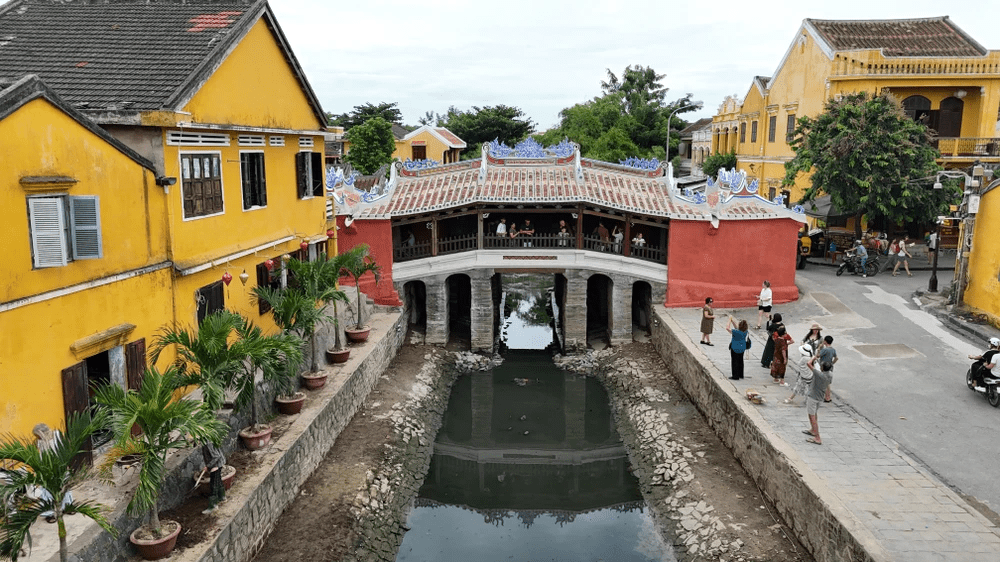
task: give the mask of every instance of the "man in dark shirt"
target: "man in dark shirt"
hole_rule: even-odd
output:
[[[535,232],[534,228],[530,220],[531,219],[525,219],[524,224],[521,230],[519,235],[523,240],[523,247],[532,247],[532,242],[531,237]]]

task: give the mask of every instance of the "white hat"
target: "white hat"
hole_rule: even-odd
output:
[[[813,350],[811,346],[807,344],[805,344],[801,346],[800,345],[799,350],[803,357],[808,357],[813,355]]]

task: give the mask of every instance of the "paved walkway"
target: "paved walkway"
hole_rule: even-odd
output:
[[[764,332],[751,330],[755,343],[746,362],[746,378],[741,381],[724,380],[724,384],[733,384],[740,394],[750,387],[764,395],[767,402],[758,408],[773,435],[787,442],[848,509],[865,524],[893,559],[902,562],[976,562],[1000,560],[1000,530],[954,492],[903,452],[895,441],[836,399],[831,403],[822,404],[818,415],[823,446],[807,443],[802,433],[809,425],[803,398],[799,397],[791,405],[782,402],[790,393],[791,387],[778,387],[759,363]],[[715,347],[699,346],[720,371],[728,376],[730,372],[729,338],[724,329],[727,316],[718,316],[713,337]],[[694,327],[684,335],[692,339],[699,338],[700,309],[665,309],[679,325]],[[758,311],[747,309],[733,314],[755,322]],[[796,380],[790,369],[788,381],[790,385]]]

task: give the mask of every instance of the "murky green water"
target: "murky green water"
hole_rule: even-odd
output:
[[[550,351],[541,350],[553,341],[547,315],[541,313],[545,296],[537,288],[525,298],[515,299],[514,311],[504,323],[505,343],[504,364],[490,372],[465,375],[456,381],[435,447],[428,476],[420,490],[397,561],[506,561],[510,560],[625,561],[675,560],[670,550],[663,544],[645,507],[622,444],[614,426],[606,392],[595,380],[570,374],[555,368]]]

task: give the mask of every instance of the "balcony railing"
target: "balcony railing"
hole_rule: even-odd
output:
[[[564,250],[577,249],[575,235],[543,234],[511,238],[492,235],[484,236],[483,249],[497,249],[514,251],[532,249],[547,249]],[[437,256],[477,250],[477,234],[439,238]],[[394,262],[402,262],[434,256],[431,240],[394,248]],[[583,237],[582,250],[623,255],[625,243],[615,243],[612,239],[602,240],[597,236],[589,235]],[[663,264],[666,263],[665,249],[643,244],[628,244],[631,258]]]
[[[971,75],[994,74],[1000,73],[1000,64],[996,60],[972,61],[968,59],[919,59],[889,60],[879,63],[873,63],[852,59],[842,56],[838,56],[836,61],[837,75],[841,76],[898,75]]]
[[[1000,157],[1000,138],[935,138],[934,143],[940,152],[942,158],[967,157]]]

